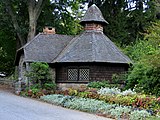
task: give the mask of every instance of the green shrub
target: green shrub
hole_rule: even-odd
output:
[[[124,84],[127,77],[127,74],[126,73],[122,73],[120,74],[113,74],[112,77],[112,83],[115,84]]]
[[[152,94],[158,96],[160,96],[160,53],[158,54],[147,56],[133,66],[133,69],[128,76],[127,81],[126,89],[130,88],[134,89],[139,92],[143,92],[147,94]]]
[[[93,81],[95,82],[90,82],[87,87],[95,88],[108,87],[110,86],[108,81]]]
[[[156,21],[158,22],[153,23],[151,27],[146,30],[145,38],[146,39],[137,41],[133,46],[126,47],[127,55],[135,62],[129,72],[127,79],[127,84],[126,89],[127,89],[131,88],[136,90],[139,92],[143,92],[147,94],[153,94],[159,96],[160,96],[160,21]]]
[[[44,84],[50,82],[48,81],[52,81],[49,79],[51,79],[49,71],[49,65],[46,63],[38,62],[34,62],[36,63],[31,63],[31,70],[26,74],[27,78],[28,76],[30,80],[33,84],[40,84],[41,86],[42,88]]]
[[[43,87],[44,89],[49,90],[56,90],[56,83],[51,82],[49,83],[45,83]]]
[[[78,95],[78,97],[85,98],[87,98],[90,92],[79,92]]]

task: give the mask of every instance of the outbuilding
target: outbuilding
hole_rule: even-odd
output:
[[[71,85],[79,84],[83,84],[87,83],[91,81],[100,81],[107,80],[112,81],[112,74],[119,74],[124,72],[128,70],[131,60],[124,54],[120,50],[103,32],[103,26],[108,24],[107,23],[98,7],[94,4],[90,7],[89,7],[80,23],[84,27],[84,31],[80,35],[76,36],[62,35],[56,34],[54,28],[46,27],[43,33],[40,33],[32,40],[17,51],[16,64],[18,67],[19,78],[27,84],[27,78],[23,75],[29,68],[30,63],[35,62],[44,62],[48,63],[51,69],[52,78],[56,83],[63,84],[73,84]]]

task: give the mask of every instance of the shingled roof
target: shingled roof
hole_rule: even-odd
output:
[[[40,33],[31,41],[25,45],[19,50],[17,51],[17,55],[19,55],[18,53],[22,51],[24,51],[24,56],[25,56],[24,60],[27,62],[45,62],[50,63],[52,62],[54,58],[56,58],[59,53],[64,49],[69,42],[74,36],[63,35],[53,34],[46,34]],[[18,61],[19,60],[16,60],[16,65]]]
[[[94,4],[90,7],[89,7],[81,21],[80,24],[83,25],[87,22],[97,22],[98,24],[98,22],[105,25],[105,24],[109,24],[108,23],[104,18],[99,8]]]
[[[131,63],[130,59],[119,50],[110,39],[101,32],[92,30],[88,31],[83,32],[80,36],[79,36],[71,40],[64,50],[61,53],[53,62],[53,63],[58,62],[98,62],[117,63]]]

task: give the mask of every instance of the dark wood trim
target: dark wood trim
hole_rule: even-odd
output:
[[[89,81],[56,81],[56,83],[89,83]]]

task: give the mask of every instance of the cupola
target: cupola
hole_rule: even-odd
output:
[[[103,25],[109,24],[108,23],[104,18],[99,8],[94,4],[90,7],[89,7],[85,15],[82,19],[80,23],[82,25],[83,25],[85,30],[95,30],[104,32],[103,31]]]

